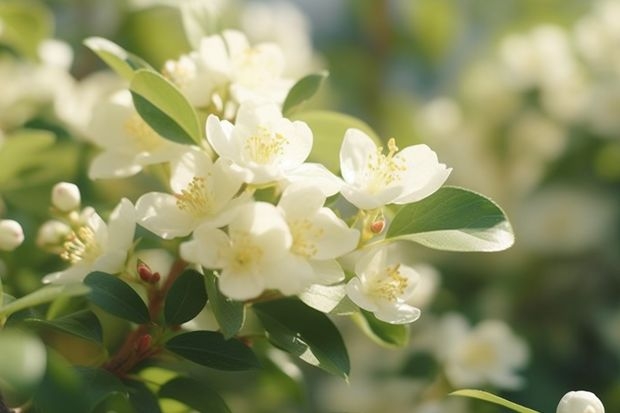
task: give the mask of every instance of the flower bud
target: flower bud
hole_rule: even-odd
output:
[[[604,407],[602,403],[595,394],[587,391],[572,391],[565,394],[560,401],[557,407],[556,413],[604,413]]]
[[[153,272],[149,266],[142,260],[138,259],[137,272],[140,278],[144,281],[151,284],[154,284],[160,281],[161,275],[157,272]]]
[[[370,228],[371,232],[375,234],[379,234],[384,230],[385,226],[385,220],[381,219],[380,219],[370,224]]]
[[[23,230],[20,224],[13,220],[0,220],[0,250],[11,251],[18,247],[23,242],[24,238]]]
[[[61,245],[64,241],[66,236],[71,232],[71,228],[63,222],[56,220],[49,220],[42,225],[39,229],[36,242],[39,247],[56,246]]]
[[[60,182],[55,185],[52,190],[52,205],[62,212],[69,212],[78,209],[81,201],[80,190],[75,184],[64,182]]]

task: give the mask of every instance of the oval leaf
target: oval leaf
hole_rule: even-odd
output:
[[[398,211],[391,223],[385,238],[405,240],[416,242],[431,248],[450,251],[475,251],[488,252],[505,250],[514,244],[514,234],[511,226],[504,213],[499,206],[489,199],[475,192],[455,187],[442,187],[430,196],[420,201],[406,205]]]
[[[187,270],[182,273],[172,285],[166,297],[164,309],[164,316],[167,324],[172,325],[178,325],[191,320],[203,309],[207,301],[207,297],[203,275],[194,270]]]
[[[199,382],[185,377],[178,377],[165,383],[160,389],[158,394],[160,398],[167,398],[176,400],[200,412],[219,413],[231,413],[231,411],[219,394],[212,389],[203,382]]]
[[[242,328],[245,318],[245,307],[243,303],[229,299],[221,293],[217,284],[217,277],[211,272],[206,273],[206,285],[211,309],[220,327],[221,332],[226,340],[232,337]]]
[[[106,39],[98,37],[90,37],[83,41],[84,45],[94,52],[100,58],[113,70],[119,75],[130,82],[135,71],[139,69],[146,69],[155,71],[148,63],[139,57],[128,52],[116,44]]]
[[[184,358],[199,364],[216,369],[233,371],[238,370],[244,370],[258,368],[259,364],[255,354],[239,340],[233,339],[226,340],[223,335],[217,332],[205,331],[192,331],[175,336],[166,342],[165,347],[170,351]]]
[[[86,286],[81,284],[67,284],[65,285],[52,285],[46,286],[27,295],[11,301],[6,299],[6,294],[4,299],[5,305],[0,310],[0,316],[8,316],[16,312],[52,301],[60,296],[65,297],[84,295],[89,293],[90,289]]]
[[[85,383],[84,389],[85,395],[90,407],[87,411],[91,411],[100,403],[113,394],[119,394],[127,396],[127,390],[121,381],[114,375],[103,369],[77,366],[76,369],[82,383]]]
[[[302,78],[294,84],[288,93],[283,104],[282,112],[285,117],[290,115],[294,111],[303,103],[315,95],[328,75],[328,71],[321,71],[323,72],[308,75]]]
[[[142,381],[126,380],[123,382],[126,387],[131,405],[136,413],[162,413],[157,397]]]
[[[392,347],[403,347],[407,345],[409,341],[409,326],[401,324],[390,324],[377,319],[372,313],[363,310],[359,313],[354,315],[354,319],[356,322],[368,336],[380,344]]]
[[[161,75],[149,70],[141,69],[136,72],[132,78],[130,88],[136,110],[149,126],[163,137],[175,142],[187,144],[199,144],[202,139],[202,130],[195,110],[177,87]]]
[[[525,407],[500,397],[484,391],[478,390],[466,389],[453,391],[450,395],[460,396],[473,398],[482,400],[506,407],[514,411],[521,413],[540,413],[535,410]]]
[[[347,379],[350,369],[350,364],[347,351],[339,331],[327,316],[321,312],[309,307],[296,299],[284,299],[268,302],[253,305],[255,312],[266,330],[269,340],[276,346],[300,358],[308,363],[319,367],[331,373]]]
[[[28,324],[36,326],[47,327],[79,337],[83,339],[101,344],[103,339],[102,327],[98,318],[92,311],[87,310],[83,310],[78,312],[52,320],[46,320],[31,318],[23,320]]]
[[[140,324],[147,323],[150,319],[149,312],[145,304],[139,295],[127,284],[116,276],[97,271],[91,273],[84,279],[84,283],[91,288],[89,295],[89,299],[94,303],[109,313],[130,321]]]

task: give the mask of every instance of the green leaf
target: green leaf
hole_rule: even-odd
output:
[[[16,177],[26,170],[31,170],[37,167],[38,162],[37,155],[42,154],[52,146],[55,140],[54,136],[51,132],[35,130],[30,130],[24,129],[10,135],[4,140],[0,150],[0,166],[0,188],[3,192],[16,185],[11,185],[11,181],[17,181]]]
[[[149,312],[145,304],[139,295],[127,284],[117,277],[103,272],[95,271],[86,276],[83,283],[92,288],[88,298],[94,303],[109,313],[138,324],[142,324],[147,323],[150,319]]]
[[[194,331],[176,335],[166,342],[165,347],[170,351],[182,357],[198,364],[217,369],[234,371],[258,368],[259,364],[255,354],[244,344],[240,341],[235,339],[226,340],[223,335],[217,332],[205,331]]]
[[[505,399],[487,392],[479,390],[467,389],[453,391],[450,395],[468,397],[482,400],[490,402],[499,405],[503,406],[517,412],[522,413],[540,413],[535,410],[525,407]]]
[[[38,47],[43,40],[53,36],[53,16],[49,10],[39,3],[31,2],[26,2],[22,0],[0,1],[0,20],[2,23],[2,29],[0,32],[0,42],[7,45],[17,52],[29,58],[34,59],[38,58]]]
[[[393,347],[403,347],[407,345],[409,341],[409,326],[400,324],[401,325],[387,323],[377,319],[373,314],[365,310],[361,310],[361,313],[355,314],[354,319],[367,335],[380,344]]]
[[[135,71],[141,69],[146,69],[156,72],[148,63],[139,57],[128,52],[116,44],[106,39],[99,37],[90,37],[83,41],[85,46],[92,50],[100,58],[112,69],[119,75],[130,82]]]
[[[203,309],[207,301],[207,296],[205,288],[205,283],[203,275],[194,270],[185,270],[175,281],[168,292],[164,307],[164,316],[167,324],[172,325],[178,325],[191,320]]]
[[[321,163],[334,173],[338,172],[340,168],[339,154],[342,141],[346,130],[350,128],[356,128],[361,130],[367,134],[379,145],[381,141],[371,127],[361,120],[351,116],[340,113],[327,111],[306,111],[302,112],[296,112],[290,119],[305,121],[312,130],[314,139],[312,151],[307,160]]]
[[[167,398],[176,400],[200,412],[209,413],[231,413],[231,411],[223,400],[220,395],[203,382],[199,382],[186,377],[179,377],[165,383],[160,389],[158,394],[160,398]]]
[[[75,296],[87,294],[90,290],[87,286],[80,284],[67,284],[65,285],[48,285],[25,296],[7,303],[4,307],[0,308],[0,316],[7,316],[18,311],[52,301],[53,300],[60,296]]]
[[[202,137],[202,129],[195,111],[193,107],[177,87],[161,75],[150,70],[140,69],[134,75],[131,81],[130,88],[136,110],[151,128],[163,137],[172,141],[185,144],[200,144]]]
[[[316,94],[319,89],[328,75],[328,71],[321,71],[323,72],[308,75],[302,78],[294,84],[288,93],[283,104],[283,108],[282,111],[284,116],[287,117],[293,112],[298,109],[299,106]]]
[[[211,272],[206,273],[206,285],[210,306],[219,325],[224,338],[228,339],[236,335],[243,325],[245,318],[245,307],[243,303],[229,299],[220,292],[218,285],[217,277]]]
[[[311,286],[300,294],[299,295],[300,300],[310,307],[315,309],[324,313],[329,313],[334,310],[346,295],[345,287],[343,284],[330,286],[316,284]]]
[[[499,206],[489,199],[477,193],[465,189],[454,187],[442,187],[430,196],[420,201],[406,205],[399,210],[390,224],[386,235],[387,239],[407,240],[419,243],[430,248],[451,251],[479,251],[486,252],[506,250],[514,243],[514,236],[512,228],[504,213]]]
[[[101,344],[103,339],[102,327],[100,322],[96,315],[91,311],[87,310],[83,310],[78,312],[52,320],[46,320],[34,318],[28,318],[23,321],[30,325],[51,328],[63,332],[91,341]]]
[[[321,368],[328,372],[342,377],[346,379],[350,371],[350,364],[347,351],[339,331],[328,317],[321,312],[309,307],[295,299],[284,299],[257,304],[252,307],[263,325],[272,344],[300,358],[310,364]]]
[[[0,347],[1,351],[0,362],[0,389],[9,389],[13,392],[25,394],[30,394],[36,387],[43,378],[46,368],[46,349],[43,343],[35,336],[20,330],[6,328],[0,332]]]
[[[99,368],[81,367],[77,366],[76,369],[82,383],[88,383],[84,386],[85,396],[90,407],[87,411],[90,411],[112,394],[117,393],[121,394],[127,397],[128,392],[124,385],[118,378],[107,371]]]
[[[129,396],[129,401],[136,413],[162,413],[157,397],[145,384],[139,381],[131,380],[125,380],[124,383]]]

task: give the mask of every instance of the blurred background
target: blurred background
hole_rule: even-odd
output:
[[[395,137],[400,146],[427,143],[453,171],[448,183],[479,191],[495,200],[509,215],[517,237],[516,246],[502,253],[442,253],[419,247],[408,249],[405,260],[420,267],[423,278],[418,305],[423,308],[423,317],[411,326],[410,345],[401,349],[386,349],[365,338],[351,322],[341,323],[354,368],[349,384],[301,366],[290,365],[286,377],[269,373],[238,383],[231,377],[218,383],[234,411],[279,412],[345,411],[350,412],[500,412],[498,407],[444,396],[453,388],[474,387],[491,391],[542,412],[553,412],[561,395],[570,390],[591,390],[600,396],[609,412],[620,411],[620,32],[620,0],[505,0],[497,3],[481,0],[381,0],[213,1],[213,31],[239,27],[253,42],[276,41],[286,53],[288,74],[293,78],[325,68],[330,74],[326,87],[310,103],[311,107],[340,111],[363,119],[384,139]],[[28,55],[27,43],[21,57],[2,55],[0,62],[0,132],[7,137],[28,126],[52,130],[59,139],[49,150],[32,156],[54,160],[46,171],[29,174],[27,166],[19,166],[19,179],[0,168],[1,215],[21,220],[31,245],[3,258],[1,273],[17,273],[4,283],[18,296],[37,287],[42,269],[59,264],[34,247],[36,230],[47,214],[49,188],[60,179],[78,183],[88,204],[110,208],[122,194],[134,199],[152,184],[148,175],[112,182],[87,180],[84,166],[95,151],[79,134],[82,105],[66,94],[105,66],[81,42],[90,35],[108,38],[157,67],[189,50],[176,0],[50,0],[30,3],[52,19],[35,22],[31,36],[52,37],[66,43],[49,45],[35,58]],[[482,372],[478,378],[455,374],[457,354],[477,337],[488,352],[505,352],[495,358],[514,368],[519,380],[504,380]],[[464,363],[472,370],[488,361],[475,357]],[[495,319],[488,343],[478,326],[487,326]],[[457,349],[445,349],[454,336]],[[0,9],[12,2],[0,1]]]

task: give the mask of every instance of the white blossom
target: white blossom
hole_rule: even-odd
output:
[[[601,401],[594,393],[587,391],[570,391],[563,396],[557,407],[556,413],[604,413],[605,411],[604,407]]]
[[[17,221],[9,219],[0,220],[0,250],[8,251],[12,251],[22,244],[24,240],[24,235],[23,230],[21,226]]]
[[[79,208],[81,200],[81,195],[78,186],[72,183],[64,182],[58,182],[52,189],[51,200],[54,207],[63,212],[69,212]]]

